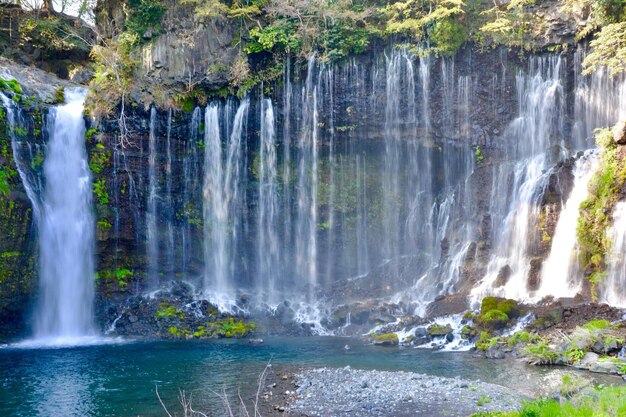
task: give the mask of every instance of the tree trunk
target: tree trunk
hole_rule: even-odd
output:
[[[54,0],[43,0],[43,10],[47,11],[51,13],[54,12],[53,1]]]

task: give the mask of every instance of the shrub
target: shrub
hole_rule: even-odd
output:
[[[609,328],[610,326],[610,322],[606,320],[601,320],[599,319],[595,320],[591,320],[582,327],[588,330],[592,333],[594,333],[598,331],[599,330],[604,330]]]
[[[558,359],[558,353],[551,347],[541,340],[539,343],[535,344],[528,345],[524,350],[525,355],[531,364],[540,365],[547,365],[556,363]]]
[[[579,361],[584,357],[586,352],[582,349],[572,346],[566,352],[566,356],[571,364]]]
[[[507,344],[512,347],[520,343],[533,343],[537,342],[541,340],[541,338],[538,334],[534,333],[530,333],[523,331],[521,331],[514,334],[507,340]]]
[[[182,320],[186,317],[183,311],[178,309],[174,306],[170,305],[167,301],[160,302],[159,308],[156,313],[156,317],[160,319],[165,319],[174,318]]]
[[[496,346],[498,343],[498,339],[497,337],[493,337],[487,332],[482,331],[480,335],[479,339],[476,341],[475,346],[477,349],[482,351],[486,351],[491,347]]]

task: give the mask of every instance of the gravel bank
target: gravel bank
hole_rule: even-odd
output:
[[[518,408],[524,396],[501,386],[475,381],[470,381],[457,378],[445,378],[407,372],[366,371],[347,368],[337,369],[324,368],[303,370],[295,376],[296,394],[289,407],[289,411],[311,416],[329,417],[334,416],[368,417],[372,416],[417,417],[454,416],[465,417],[479,411],[496,410],[512,410]]]

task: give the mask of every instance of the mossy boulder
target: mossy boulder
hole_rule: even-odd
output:
[[[370,335],[371,340],[375,345],[388,346],[395,346],[399,345],[399,339],[396,333],[377,334],[373,333],[375,334]]]
[[[453,328],[449,325],[443,325],[436,324],[429,326],[428,329],[427,328],[429,335],[433,337],[442,337],[447,335],[453,332]]]
[[[484,298],[483,299],[481,303],[481,309],[480,311],[481,315],[486,313],[491,310],[497,309],[498,303],[503,300],[503,299],[496,297],[489,296]]]
[[[481,303],[480,315],[475,319],[479,326],[489,331],[501,329],[505,327],[512,320],[520,316],[521,310],[518,304],[515,300],[495,297],[485,297]]]

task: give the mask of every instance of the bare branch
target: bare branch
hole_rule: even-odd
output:
[[[169,417],[173,417],[172,416],[167,409],[160,396],[158,390],[158,386],[155,385],[155,390],[157,397],[163,408]]]

